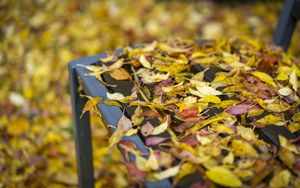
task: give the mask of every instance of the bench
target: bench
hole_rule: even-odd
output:
[[[78,78],[80,79],[85,93],[90,96],[101,96],[105,100],[107,91],[123,93],[125,96],[130,94],[130,93],[127,81],[116,82],[107,75],[104,75],[104,79],[109,83],[118,85],[112,89],[107,87],[99,82],[96,78],[84,75],[89,72],[81,66],[93,65],[98,63],[100,59],[106,57],[105,52],[97,55],[81,58],[73,61],[69,63],[69,81],[72,104],[74,132],[76,147],[76,153],[78,169],[79,187],[89,188],[94,187],[94,181],[93,166],[91,136],[90,118],[88,113],[86,113],[80,118],[84,105],[88,99],[80,97],[78,91],[79,83]],[[273,41],[276,45],[280,46],[285,50],[287,50],[298,19],[300,19],[300,0],[286,0],[284,4],[283,10],[279,19]],[[289,139],[292,138],[296,138],[299,134],[292,134],[286,127],[272,126],[268,126],[268,127],[256,129],[257,133],[266,141],[279,147],[278,135],[281,135]],[[107,105],[101,102],[98,106],[103,118],[104,124],[108,125],[112,125],[112,127],[107,127],[113,132],[123,112],[119,107]],[[143,137],[136,135],[128,137],[124,137],[123,140],[128,140],[134,142],[139,150],[146,154],[148,153],[142,138]],[[172,187],[171,181],[167,179],[154,182],[145,182],[145,187]],[[212,80],[217,70],[212,68],[208,71],[206,71],[205,76],[206,81]],[[194,71],[200,71],[201,67],[198,66],[194,67]],[[129,155],[131,161],[135,161],[134,156]],[[212,109],[209,113],[214,114],[216,109]],[[120,53],[122,49],[114,51],[116,54]],[[130,115],[134,112],[128,110],[126,113]],[[204,42],[204,40],[199,40],[198,42]]]

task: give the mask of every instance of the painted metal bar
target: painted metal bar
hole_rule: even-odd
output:
[[[276,45],[280,46],[286,51],[288,48],[290,44],[290,41],[294,31],[296,24],[297,20],[293,15],[292,17],[293,10],[295,13],[294,4],[295,6],[297,0],[286,0],[277,24],[276,30],[274,36],[273,41]]]
[[[79,84],[77,78],[77,74],[75,70],[76,61],[74,61],[69,64],[69,80],[71,99],[72,107],[73,127],[75,143],[76,151],[77,166],[78,174],[79,187],[84,188],[82,187],[93,188],[94,186],[94,181],[92,153],[91,134],[90,122],[90,118],[88,113],[84,114],[82,118],[80,118],[81,112],[86,101],[86,99],[80,97],[78,92],[78,88]]]
[[[73,77],[79,77],[83,84],[84,90],[87,95],[94,96],[101,96],[105,100],[108,89],[95,78],[96,77],[87,76],[85,75],[89,72],[83,67],[80,65],[90,65],[97,62],[100,58],[105,57],[105,54],[100,54],[95,56],[91,57],[84,58],[76,60],[69,65],[69,70],[71,66],[73,71],[75,71],[76,76],[73,75]],[[85,139],[91,140],[91,136],[84,137],[77,136],[76,146],[78,166],[79,175],[80,187],[93,187],[94,184],[91,178],[87,181],[87,179],[82,177],[84,173],[85,174],[89,174],[89,178],[91,176],[91,172],[87,172],[86,170],[93,171],[93,168],[86,168],[86,165],[82,164],[84,161],[80,155],[80,154],[85,146],[79,143],[87,142],[91,142]],[[122,111],[119,107],[107,105],[101,102],[98,106],[103,118],[105,125],[112,125],[108,128],[111,132],[115,131],[117,124],[119,120],[122,115]],[[136,144],[137,148],[146,156],[148,155],[148,151],[141,138],[137,134],[129,137],[124,137],[123,140],[128,140]],[[161,187],[172,187],[171,183],[168,179],[159,181],[151,182],[145,182],[145,186],[150,188]],[[79,117],[82,110],[82,106],[77,112],[78,105],[73,107],[73,118],[75,118],[77,124],[84,124],[80,121]],[[71,93],[74,104],[78,104],[79,99]],[[132,162],[136,161],[133,155],[130,155],[128,159]],[[92,160],[92,151],[90,152],[84,152],[85,156],[90,153],[89,159]],[[75,93],[73,88],[78,87],[78,83],[72,87],[74,93]],[[84,127],[90,127],[89,122]],[[89,131],[84,130],[85,135]],[[86,161],[87,163],[91,163],[93,161]],[[70,83],[73,83],[73,80],[70,80]],[[74,127],[78,129],[78,125]],[[120,53],[120,50],[116,51]]]

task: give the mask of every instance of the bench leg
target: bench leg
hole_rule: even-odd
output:
[[[79,185],[80,188],[94,188],[94,178],[93,165],[91,132],[90,121],[90,117],[89,113],[85,113],[80,119],[80,117],[83,107],[87,100],[79,96],[78,89],[79,84],[77,78],[77,74],[75,68],[70,66],[69,71],[69,79],[72,108],[73,124],[76,149],[77,165]]]
[[[293,14],[293,7],[297,0],[285,0],[284,6],[283,8],[277,24],[275,34],[273,40],[273,41],[276,45],[280,46],[286,51],[288,48],[290,44],[290,41],[294,31],[296,25],[297,19],[293,17],[292,12]]]

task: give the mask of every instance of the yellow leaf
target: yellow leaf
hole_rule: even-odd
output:
[[[157,180],[167,179],[167,178],[175,176],[177,173],[178,175],[178,173],[180,169],[180,165],[176,166],[169,168],[166,170],[159,172],[153,174],[154,178]]]
[[[194,85],[193,86],[197,87],[196,86],[200,87],[204,86],[208,86],[210,84],[207,82],[205,82],[194,79],[190,79],[190,83]]]
[[[247,142],[245,141],[235,139],[235,140],[232,141],[232,147],[233,151],[236,156],[242,156],[240,157],[247,156],[256,157],[258,156],[257,152],[254,147]]]
[[[165,92],[167,93],[170,92],[178,87],[183,85],[183,82],[179,82],[181,83],[175,85],[169,86],[163,86],[161,89]]]
[[[297,112],[296,114],[295,112],[292,118],[294,121],[300,121],[300,112]]]
[[[114,61],[112,60],[116,57],[114,55],[110,55],[108,56],[100,59],[100,61],[103,61],[101,62],[106,63],[112,61]]]
[[[53,181],[54,179],[56,183],[57,182],[61,184],[71,185],[74,186],[78,185],[77,176],[78,175],[74,172],[70,172],[65,170],[61,170],[59,171],[58,171],[54,174]]]
[[[191,131],[195,131],[200,129],[201,128],[214,122],[217,122],[225,119],[222,117],[214,117],[210,119],[209,119],[202,123],[196,123],[195,126],[190,129]]]
[[[256,139],[256,135],[254,133],[253,129],[244,127],[242,126],[237,126],[237,133],[243,138],[249,141],[254,140]]]
[[[82,111],[82,113],[80,117],[81,118],[85,112],[89,111],[93,111],[100,115],[97,109],[97,104],[101,102],[102,101],[102,97],[98,96],[99,97],[84,96],[88,98],[88,101],[86,102]]]
[[[288,167],[292,169],[293,167],[293,165],[296,159],[295,160],[296,156],[293,152],[290,152],[289,150],[282,148],[280,148],[279,152],[278,150],[278,155],[281,161],[283,161],[283,163],[285,163]]]
[[[276,78],[276,79],[280,81],[286,80],[290,79],[289,78],[288,74],[283,73],[279,73]]]
[[[255,55],[254,55],[249,58],[248,59],[247,63],[245,63],[249,66],[254,66],[256,62]]]
[[[294,154],[299,154],[299,151],[298,151],[296,146],[291,143],[284,137],[280,135],[278,136],[279,138],[280,146],[288,150],[289,151],[296,153]]]
[[[270,187],[275,188],[284,187],[288,187],[289,181],[290,183],[291,173],[288,171],[290,170],[282,170],[282,171],[274,175],[270,182]]]
[[[250,109],[248,112],[247,117],[253,117],[261,115],[264,111],[263,109],[259,109],[253,108],[255,109]]]
[[[242,169],[246,169],[252,167],[255,163],[256,160],[252,158],[243,158],[245,159],[240,159],[238,162],[238,168]]]
[[[197,96],[201,98],[208,96],[222,95],[221,94],[223,93],[209,86],[196,86],[196,89],[198,90],[194,90],[190,88],[189,87],[189,92],[192,94]]]
[[[196,90],[189,88],[189,92],[193,95],[200,97],[204,97],[204,95],[203,95]]]
[[[145,168],[148,170],[157,170],[159,168],[159,164],[157,159],[152,149],[150,147],[149,151],[150,149],[150,154],[148,158],[148,159],[145,164]]]
[[[146,58],[144,55],[141,55],[139,59],[140,63],[146,68],[151,69],[152,67],[150,63]]]
[[[244,169],[236,168],[234,171],[236,175],[237,173],[238,177],[244,181],[248,181],[251,180],[254,174],[253,170]]]
[[[228,127],[223,124],[212,124],[211,126],[213,129],[214,130],[219,133],[226,133],[233,134],[235,131],[232,129]]]
[[[134,156],[136,157],[135,162],[138,169],[142,171],[147,171],[146,167],[145,167],[147,160],[147,159],[139,155]]]
[[[205,96],[205,97],[200,99],[199,102],[208,102],[209,104],[209,102],[218,104],[219,102],[220,104],[221,100],[219,97],[212,95],[207,95],[209,96]]]
[[[178,48],[167,45],[169,44],[163,43],[159,43],[159,47],[160,49],[169,53],[183,53],[189,51],[189,49],[182,48]]]
[[[124,99],[125,97],[123,94],[119,93],[115,92],[117,93],[114,93],[110,94],[112,93],[107,93],[106,95],[108,99],[114,100],[118,100],[119,101]]]
[[[221,166],[217,166],[210,168],[207,172],[206,170],[206,175],[209,179],[218,184],[223,186],[234,187],[238,187],[242,186],[242,182],[240,180],[233,172],[226,168]]]
[[[125,133],[125,136],[131,136],[135,134],[137,134],[138,130],[139,129],[133,129],[133,128],[129,130]]]
[[[272,85],[270,86],[276,87],[276,85],[273,79],[272,78],[272,77],[265,73],[263,72],[255,71],[251,73],[253,75],[258,78],[262,81],[266,83]]]
[[[205,96],[208,96],[213,95],[213,96],[217,95],[221,95],[223,93],[211,87],[207,86],[202,86],[200,87],[198,86],[196,87],[199,92]]]
[[[300,177],[296,177],[292,182],[292,186],[295,187],[300,187]]]
[[[24,106],[27,102],[21,94],[14,92],[10,92],[9,97],[9,101],[10,99],[11,103],[17,106]]]
[[[298,89],[298,81],[297,77],[296,70],[294,69],[291,74],[290,77],[289,81],[292,85],[294,90],[297,91]]]
[[[218,61],[218,58],[216,57],[204,57],[197,59],[193,60],[194,62],[204,64],[210,64]]]
[[[170,122],[170,116],[167,116],[166,120],[162,123],[159,125],[155,127],[154,128],[151,134],[152,135],[157,135],[162,133],[167,130],[168,126]]]
[[[235,105],[236,104],[240,102],[239,100],[222,100],[224,101],[220,101],[222,102],[218,104],[218,107],[223,108],[228,108]]]
[[[149,73],[149,69],[142,68],[138,70],[137,73],[139,75],[143,78],[144,78],[146,82],[152,83],[159,82],[163,80],[167,80],[169,77],[169,73],[165,74],[150,72]]]
[[[267,110],[275,112],[283,112],[289,109],[290,107],[291,106],[286,106],[282,104],[278,103],[269,103],[271,104],[267,104],[265,107]]]
[[[118,120],[117,128],[113,133],[111,137],[109,139],[109,144],[108,148],[110,148],[115,145],[121,140],[125,133],[131,129],[132,127],[133,126],[131,121],[123,114],[119,121]]]
[[[62,141],[63,139],[61,135],[56,132],[48,132],[46,136],[44,138],[45,143],[58,143]]]
[[[197,98],[192,96],[187,96],[189,97],[185,97],[183,100],[184,103],[187,104],[195,104],[197,102]]]
[[[26,132],[28,132],[30,126],[28,120],[24,118],[19,118],[14,120],[8,125],[7,130],[8,134],[14,136],[19,136]]]
[[[292,92],[292,90],[291,89],[287,87],[284,87],[280,89],[279,88],[278,93],[283,96],[287,96],[291,94]]]
[[[7,115],[4,115],[0,117],[0,129],[4,128],[6,125],[7,127],[7,125],[9,122],[9,120]]]
[[[214,78],[213,82],[219,82],[224,80],[228,77],[224,74],[219,74]]]
[[[205,136],[196,135],[197,140],[198,140],[201,145],[206,145],[212,142],[213,140]]]
[[[196,166],[190,163],[184,163],[181,167],[181,168],[177,175],[176,176],[175,178],[174,176],[174,183],[176,184],[179,180],[187,175],[191,174],[196,170]]]
[[[203,81],[205,71],[202,71],[197,73],[192,77],[192,81],[193,80]]]
[[[281,121],[281,118],[277,116],[275,116],[271,114],[269,115],[268,115],[258,120],[257,122],[262,124],[265,125],[271,124],[275,124]]]
[[[131,77],[129,73],[124,69],[122,68],[118,68],[120,69],[115,69],[110,72],[109,75],[113,78],[117,80],[127,80],[131,79]]]
[[[134,113],[131,118],[134,125],[139,125],[144,119],[144,117],[140,115],[143,113],[142,109],[138,104],[137,108],[136,108]]]
[[[130,95],[131,96],[126,96],[126,98],[123,94],[119,93],[115,92],[117,93],[108,93],[106,94],[108,99],[115,100],[120,101],[118,102],[126,103],[136,99],[137,97],[137,93],[135,92]]]
[[[110,66],[109,65],[109,70],[118,69],[122,67],[124,63],[124,59],[120,58],[122,59],[119,59],[114,63]]]
[[[113,100],[106,100],[105,99],[104,104],[112,106],[117,106],[121,108],[123,107],[120,103],[120,102]]]
[[[291,131],[293,133],[298,131],[299,129],[300,131],[300,123],[290,123],[288,126],[289,131]]]
[[[155,50],[156,46],[157,48],[158,43],[159,42],[155,41],[150,44],[144,47],[143,50],[145,52],[150,52],[154,50]]]
[[[223,56],[223,59],[221,59],[227,63],[235,63],[240,61],[240,59],[238,55],[229,53],[227,52],[222,52]]]
[[[120,126],[120,128],[118,127],[109,139],[108,143],[109,141],[109,144],[108,149],[112,147],[118,143],[122,138],[124,136],[125,132]]]
[[[234,161],[234,156],[232,152],[229,152],[227,156],[223,158],[222,162],[224,163],[222,164],[227,164],[232,165]]]
[[[195,51],[197,52],[193,52],[192,56],[191,54],[191,59],[192,59],[196,58],[205,56],[208,54],[204,54],[206,53],[199,51]]]

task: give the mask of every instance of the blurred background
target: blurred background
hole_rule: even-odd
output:
[[[252,0],[247,1],[197,0],[104,0],[100,1],[92,0],[71,1],[49,0],[0,0],[0,7],[0,143],[0,187],[77,187],[77,181],[75,153],[72,131],[70,97],[69,98],[67,64],[70,60],[107,51],[133,44],[149,42],[155,40],[164,40],[174,36],[191,39],[204,38],[226,38],[245,37],[272,42],[272,38],[280,11],[282,7],[282,1],[271,0],[267,1]],[[92,122],[96,187],[130,187],[133,183],[128,176],[117,149],[110,152],[106,150],[108,134],[102,125],[99,119],[94,117]],[[297,57],[300,57],[299,26],[295,32],[289,52]]]

